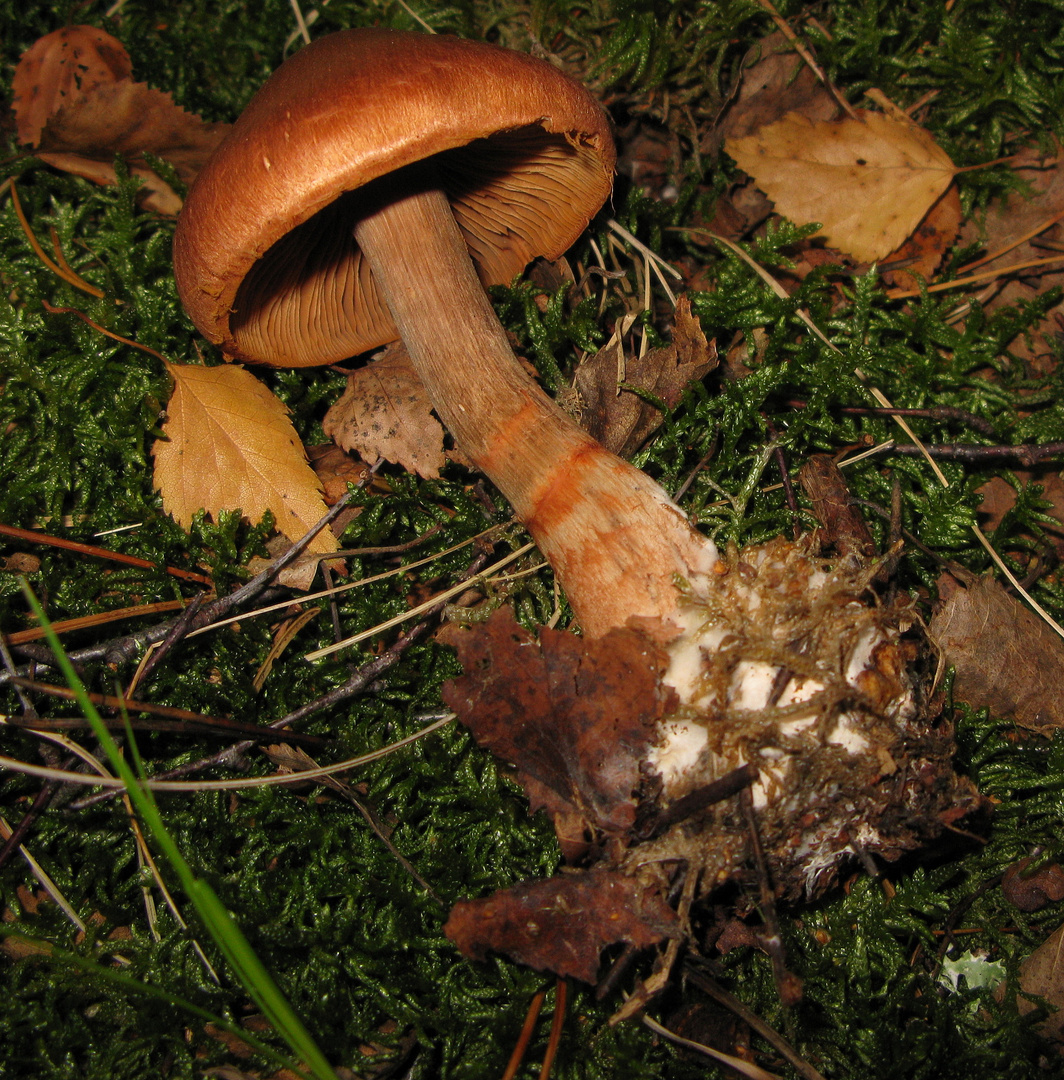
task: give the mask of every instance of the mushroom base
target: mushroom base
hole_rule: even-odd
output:
[[[929,692],[930,652],[909,598],[870,602],[878,561],[832,561],[815,557],[808,542],[777,541],[726,556],[709,597],[690,596],[682,612],[688,628],[669,645],[670,665],[664,679],[676,688],[681,704],[658,722],[659,737],[647,756],[640,814],[645,821],[670,821],[684,805],[698,805],[697,794],[744,767],[751,781],[747,797],[777,896],[813,897],[830,885],[843,864],[877,855],[890,861],[967,813],[978,802],[972,787],[952,771],[952,729],[935,719]],[[700,877],[699,893],[706,894],[726,880],[751,880],[751,818],[735,797],[711,804],[625,852],[616,862],[622,872],[674,876],[677,861]]]
[[[468,672],[447,697],[480,741],[514,764],[534,805],[550,812],[572,869],[554,883],[583,879],[595,892],[623,881],[655,914],[643,929],[678,942],[689,929],[691,906],[730,882],[740,887],[740,907],[754,907],[768,894],[794,900],[821,895],[848,864],[890,860],[936,836],[979,805],[974,787],[954,772],[952,731],[930,704],[931,653],[909,598],[879,599],[872,588],[879,561],[819,559],[811,541],[778,541],[724,556],[708,594],[684,593],[680,605],[682,631],[658,621],[608,634],[565,669],[557,657],[564,644],[544,630],[539,645],[545,658],[553,716],[508,718],[513,728],[503,740],[491,724],[507,723],[503,710],[485,724],[485,691],[496,701],[506,676],[478,671],[462,630],[452,634]],[[460,920],[476,910],[480,952],[494,949],[563,975],[556,955],[539,952],[476,905],[505,910],[502,900],[519,889],[455,908]],[[638,658],[630,636],[640,639],[653,690],[647,693],[637,673],[615,680],[607,672],[618,656]],[[564,698],[567,686],[603,686],[613,697],[602,710]],[[552,772],[530,747],[536,727],[562,757],[577,759]],[[619,940],[605,922],[585,950]],[[542,882],[544,906],[558,907],[557,886]],[[675,923],[663,927],[660,903],[675,912]],[[536,908],[524,921],[537,926]]]

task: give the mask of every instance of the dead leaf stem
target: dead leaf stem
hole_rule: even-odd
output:
[[[91,328],[109,338],[142,351],[168,364],[168,360],[163,354],[152,348],[136,341],[113,332],[100,325],[78,309],[71,307],[55,307],[46,300],[41,300],[42,305],[48,313],[60,315],[67,314],[76,316]]]
[[[68,267],[64,258],[62,266],[51,260],[45,253],[30,226],[21,204],[13,178],[10,178],[0,186],[0,194],[5,188],[9,190],[14,208],[22,229],[39,260],[56,276],[82,291],[101,299],[105,297],[105,293],[89,283]]]

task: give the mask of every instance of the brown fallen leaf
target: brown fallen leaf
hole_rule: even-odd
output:
[[[533,968],[591,983],[596,982],[602,948],[620,941],[642,950],[678,933],[679,919],[662,898],[633,878],[605,870],[592,871],[522,884],[484,899],[460,901],[453,909],[443,931],[468,958],[480,960],[497,951]]]
[[[704,152],[715,151],[723,140],[746,136],[792,112],[797,113],[812,121],[833,120],[838,114],[837,103],[782,33],[777,31],[760,40],[744,57],[737,86],[733,90],[717,125],[700,148]]]
[[[190,182],[228,129],[228,124],[208,123],[175,105],[170,95],[131,80],[132,64],[123,44],[105,32],[86,26],[68,26],[41,38],[23,54],[13,78],[13,107],[20,142],[37,149],[37,156],[49,164],[104,185],[118,181],[113,162],[116,154],[125,158],[132,173],[142,179],[148,192],[144,203],[159,213],[177,214],[182,200],[143,160],[146,153],[167,159],[185,183]]]
[[[356,452],[371,464],[382,458],[427,478],[437,478],[445,462],[443,447],[444,429],[432,414],[432,405],[402,343],[398,342],[388,346],[380,356],[351,373],[343,395],[329,410],[323,422],[323,431],[344,450]]]
[[[861,262],[877,261],[898,248],[912,233],[957,173],[954,165],[926,130],[877,113],[863,112],[859,119],[813,122],[795,112],[747,137],[726,140],[725,149],[743,170],[750,174],[775,202],[777,211],[798,224],[820,223],[822,236],[834,247]]]
[[[1021,991],[1042,998],[1056,1010],[1038,1025],[1039,1032],[1047,1038],[1064,1041],[1064,926],[1061,926],[1022,963],[1019,973],[1019,986]],[[1017,997],[1017,1005],[1021,1014],[1030,1013],[1036,1008],[1035,1004],[1024,997]]]
[[[954,181],[949,186],[929,210],[912,235],[897,250],[886,257],[887,263],[905,263],[897,269],[884,272],[883,277],[886,284],[903,289],[919,289],[918,275],[926,281],[930,280],[945,254],[956,238],[960,229],[962,213],[959,189]]]
[[[348,492],[348,484],[358,484],[366,480],[369,466],[357,457],[344,451],[333,443],[305,446],[308,459],[323,488],[325,503],[331,507]]]
[[[164,508],[188,529],[197,510],[204,509],[214,519],[223,510],[241,509],[246,517],[257,523],[268,509],[274,516],[278,530],[291,539],[298,539],[326,513],[317,478],[305,459],[301,442],[287,415],[287,409],[259,380],[238,365],[211,367],[166,364],[175,384],[163,430],[166,437],[152,447],[155,460],[154,483],[162,495]],[[335,536],[327,528],[318,533],[308,549],[322,554],[338,550]]]
[[[466,674],[444,686],[443,697],[483,747],[516,766],[535,810],[544,805],[556,820],[574,811],[604,830],[618,832],[630,828],[635,818],[634,794],[640,782],[639,767],[655,734],[654,724],[670,705],[673,692],[660,686],[660,677],[668,663],[665,650],[635,629],[614,629],[599,639],[581,639],[569,633],[543,628],[538,641],[517,623],[509,606],[497,610],[488,621],[467,629],[451,626],[440,639],[456,647]]]
[[[620,457],[631,457],[665,418],[659,408],[630,390],[618,390],[619,352],[623,352],[622,342],[618,339],[581,363],[575,373],[574,383],[584,404],[581,423],[591,435]],[[672,344],[649,350],[645,355],[625,358],[623,383],[638,387],[672,408],[678,404],[688,386],[703,377],[718,364],[715,344],[708,342],[686,296],[680,296],[676,306]]]
[[[947,663],[955,667],[954,696],[979,707],[988,707],[993,715],[1012,718],[1020,726],[1049,734],[1064,723],[1064,710],[1058,684],[1045,673],[1064,670],[1064,641],[1036,615],[1011,596],[992,576],[978,576],[964,586],[948,573],[938,579],[940,603],[928,630]]]

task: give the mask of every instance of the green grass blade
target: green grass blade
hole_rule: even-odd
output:
[[[203,923],[244,987],[274,1028],[318,1080],[339,1080],[332,1067],[267,970],[258,958],[241,930],[210,885],[195,875],[166,828],[151,791],[144,786],[125,759],[92,702],[36,597],[24,580],[22,586],[28,602],[40,622],[63,675],[105,751],[112,767],[122,780],[138,813],[162,853],[170,864]],[[131,751],[138,766],[143,771],[129,731]]]

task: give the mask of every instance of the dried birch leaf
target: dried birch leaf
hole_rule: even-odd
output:
[[[143,180],[148,191],[147,205],[159,212],[176,213],[182,202],[175,192],[142,161],[146,152],[162,157],[172,164],[183,181],[189,184],[228,129],[228,124],[207,123],[177,106],[170,95],[131,80],[131,61],[120,41],[92,27],[65,27],[38,40],[22,57],[13,78],[13,105],[20,142],[36,148],[38,156],[48,164],[104,185],[118,180],[112,164],[116,153],[126,158],[132,173]]]
[[[1045,673],[1064,669],[1064,642],[1039,618],[1014,598],[991,576],[979,576],[966,586],[959,585],[950,574],[939,578],[940,605],[931,622],[929,632],[947,662],[955,667],[954,695],[978,707],[988,707],[993,715],[1012,718],[1021,726],[1050,734],[1064,723],[1064,713],[1058,686]]]
[[[619,456],[630,457],[665,419],[660,409],[630,390],[618,391],[618,352],[624,348],[618,339],[583,362],[576,370],[575,385],[584,403],[581,422],[591,435]],[[680,296],[676,307],[672,344],[650,350],[642,357],[634,356],[624,361],[624,384],[639,387],[671,408],[677,406],[689,384],[702,378],[717,365],[716,346],[707,340],[686,296]]]
[[[431,413],[432,405],[402,343],[393,343],[379,357],[350,374],[344,394],[329,410],[323,422],[323,431],[344,450],[356,452],[371,464],[382,458],[427,478],[437,478],[445,462],[443,450],[443,428]]]
[[[830,245],[862,262],[873,262],[896,250],[910,236],[955,175],[956,167],[924,129],[867,111],[859,119],[813,122],[795,112],[747,137],[727,140],[724,148],[775,202],[777,211],[800,225],[818,221]]]
[[[599,639],[585,640],[568,633],[543,628],[538,642],[518,625],[509,607],[497,610],[487,622],[468,629],[448,628],[443,640],[456,647],[466,675],[445,685],[442,696],[485,748],[517,767],[529,792],[555,816],[575,811],[605,830],[619,832],[633,825],[640,764],[655,733],[654,723],[667,709],[671,692],[661,689],[660,677],[668,663],[665,650],[634,629],[614,629]]]
[[[504,953],[521,964],[591,983],[596,981],[601,950],[611,944],[622,941],[638,949],[647,948],[678,932],[678,918],[662,898],[633,878],[601,869],[585,873],[522,884],[484,899],[461,901],[453,909],[443,931],[468,958],[482,960],[491,952]]]
[[[153,447],[155,462],[154,483],[163,496],[163,507],[188,529],[197,510],[204,509],[214,518],[222,511],[240,509],[251,521],[259,521],[267,510],[272,511],[279,531],[295,541],[326,513],[317,478],[306,461],[300,441],[283,405],[260,381],[239,366],[206,367],[167,364],[176,384],[163,430],[166,437]],[[337,540],[327,528],[316,535],[308,550],[325,553],[337,550]]]

